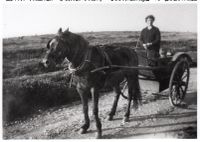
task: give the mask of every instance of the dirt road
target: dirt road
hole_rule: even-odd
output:
[[[126,100],[122,98],[119,101],[118,109],[113,121],[107,121],[106,118],[110,110],[113,99],[112,93],[110,93],[101,97],[99,106],[100,110],[99,114],[102,122],[103,134],[104,139],[119,139],[126,138],[124,139],[135,138],[197,138],[197,83],[197,68],[191,69],[191,73],[189,87],[186,97],[185,101],[187,105],[181,108],[177,108],[171,107],[166,92],[161,95],[153,95],[146,90],[142,90],[142,94],[144,99],[143,104],[140,109],[136,111],[132,109],[129,123],[123,124],[121,122],[125,111],[126,105]],[[83,118],[82,111],[82,106],[79,100],[77,102],[57,108],[53,108],[49,110],[45,111],[40,111],[40,113],[29,118],[23,121],[16,121],[12,124],[4,125],[4,133],[3,135],[4,139],[91,139],[95,138],[96,127],[95,126],[94,120],[91,114],[91,109],[90,110],[91,125],[87,134],[81,135],[79,133],[79,129],[82,123]],[[91,108],[91,103],[91,101],[89,104]]]

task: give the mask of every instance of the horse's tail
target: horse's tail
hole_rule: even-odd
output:
[[[133,106],[136,110],[137,109],[139,105],[142,105],[142,97],[140,88],[139,79],[139,72],[136,68],[135,71],[135,83],[134,81],[135,87],[134,86],[135,90],[135,94],[132,96],[133,102]],[[130,53],[132,54],[132,61],[131,61],[134,66],[138,66],[138,58],[137,54],[134,49],[133,50],[132,48]]]

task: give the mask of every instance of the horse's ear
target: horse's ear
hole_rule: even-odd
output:
[[[68,33],[69,31],[69,26],[65,31],[64,33]]]
[[[57,33],[59,36],[63,34],[62,29],[63,28],[59,28],[58,33]]]

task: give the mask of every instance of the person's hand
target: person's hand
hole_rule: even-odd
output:
[[[148,43],[146,44],[148,48],[150,46],[153,44],[151,43]]]
[[[71,62],[70,64],[69,62],[68,67],[69,74],[71,74],[75,73],[76,69],[73,68]]]
[[[147,44],[143,44],[143,46],[146,50],[147,48]]]

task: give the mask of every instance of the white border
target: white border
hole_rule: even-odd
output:
[[[198,0],[198,2],[190,1],[186,1],[182,0],[174,2],[173,1],[167,2],[166,2],[163,0],[157,1],[159,0],[150,0],[149,2],[135,1],[123,1],[113,2],[110,0],[105,0],[94,2],[88,2],[90,1],[84,2],[61,2],[58,0],[53,0],[49,2],[45,1],[41,2],[37,1],[32,1],[30,2],[29,0],[21,1],[6,2],[6,0],[0,0],[0,21],[2,22],[2,8],[4,4],[45,4],[86,4],[103,4],[107,3],[112,4],[198,4],[198,20],[197,29],[198,29],[197,33],[198,45],[197,43],[198,59],[198,66],[200,66],[199,59],[199,54],[200,50],[198,47],[200,44],[199,36],[200,30],[199,26],[200,22],[199,14],[200,12],[200,1]],[[0,70],[1,78],[0,76],[1,81],[1,85],[0,87],[1,93],[1,97],[0,102],[1,106],[0,115],[1,115],[0,122],[0,139],[1,141],[3,137],[2,124],[2,83],[2,73],[3,75],[2,68],[3,63],[2,60],[2,24],[1,22],[0,25],[0,38],[1,36],[0,45],[0,50],[1,54],[0,61],[1,66]],[[199,105],[200,97],[198,96],[199,94],[198,92],[200,91],[199,82],[197,81],[197,87],[198,105],[197,116],[197,120],[199,120]],[[145,139],[136,141],[144,141],[148,140],[156,141],[160,141],[160,139]],[[200,74],[199,68],[197,68],[197,79],[198,81],[200,79],[199,72]],[[198,129],[198,139],[200,138],[199,129],[200,126],[198,121],[197,125]],[[170,141],[167,139],[162,139],[163,142]],[[137,139],[131,139],[127,141],[134,141]],[[89,141],[87,140],[74,140],[77,141]],[[179,139],[182,141],[189,141],[187,140]],[[55,141],[53,140],[48,140],[48,142]],[[67,141],[71,141],[73,140],[67,139]],[[14,140],[17,141],[23,141],[21,140]],[[97,141],[95,140],[91,139],[93,140],[91,141]],[[110,140],[113,141],[117,141],[115,140]],[[193,141],[197,141],[197,140],[193,140]],[[173,142],[174,140],[174,139],[172,140]],[[175,140],[176,142],[177,140],[177,139]],[[102,141],[104,140],[99,140]],[[171,139],[169,140],[171,141]],[[45,139],[44,141],[46,141]],[[66,139],[65,140],[66,142]]]

